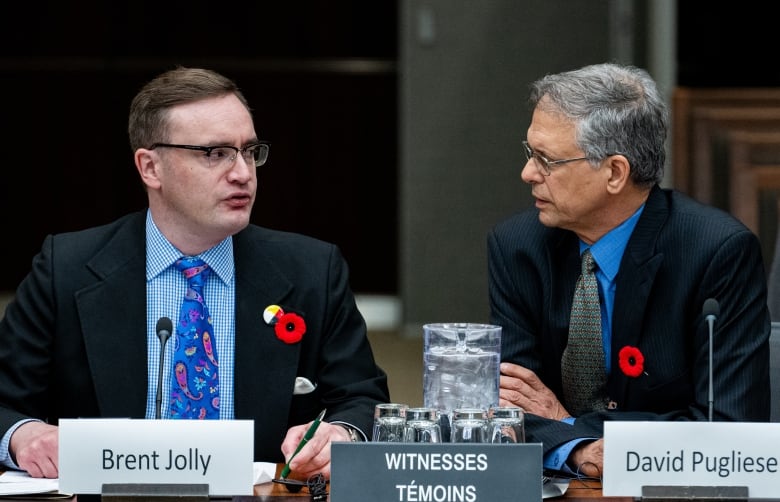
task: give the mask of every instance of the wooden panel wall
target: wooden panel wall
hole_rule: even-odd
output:
[[[731,88],[709,89],[677,88],[673,96],[673,158],[675,187],[702,201],[731,212],[758,235],[762,243],[766,270],[770,270],[775,252],[775,242],[778,236],[778,205],[780,198],[780,88]]]

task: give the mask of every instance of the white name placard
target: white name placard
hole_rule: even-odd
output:
[[[123,419],[61,419],[59,423],[59,490],[64,493],[100,494],[104,484],[208,484],[210,496],[253,495],[253,461],[254,429],[252,420],[165,420]]]
[[[603,494],[607,496],[642,496],[642,486],[694,486],[717,487],[727,486],[748,487],[749,498],[769,498],[777,496],[780,483],[780,423],[712,422],[627,422],[605,422]]]

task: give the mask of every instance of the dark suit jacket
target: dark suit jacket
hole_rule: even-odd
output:
[[[98,228],[47,237],[0,324],[0,435],[21,418],[32,416],[57,424],[59,418],[94,417],[145,417],[147,394],[147,335],[145,269],[145,212],[139,212]],[[390,400],[385,373],[376,365],[366,334],[366,327],[348,284],[348,269],[337,247],[308,237],[250,226],[233,237],[236,274],[235,392],[235,418],[255,420],[255,460],[283,462],[280,446],[289,426],[307,423],[327,407],[326,421],[345,421],[370,432],[372,425],[374,404]],[[308,329],[299,344],[283,344],[263,318],[264,309],[273,303],[301,314]],[[317,384],[316,391],[305,395],[292,395],[295,377],[302,376]]]
[[[768,421],[770,396],[768,339],[770,331],[766,279],[759,242],[754,234],[725,212],[699,204],[681,194],[654,187],[628,243],[617,274],[612,330],[611,373],[608,378],[609,398],[617,404],[615,410],[586,414],[576,419],[574,426],[530,415],[527,421],[528,441],[544,443],[544,453],[575,437],[602,436],[604,420],[708,420],[708,328],[701,312],[704,301],[710,297],[719,301],[720,311],[715,327],[713,350],[713,420]],[[489,287],[491,322],[502,326],[502,359],[531,368],[563,403],[560,360],[567,342],[570,311],[575,284],[580,271],[578,239],[573,232],[541,225],[534,207],[497,224],[488,237]],[[638,347],[644,356],[644,373],[633,379],[622,372],[618,363],[618,351],[625,346]]]

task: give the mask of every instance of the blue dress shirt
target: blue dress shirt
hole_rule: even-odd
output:
[[[597,265],[595,273],[598,282],[601,308],[602,340],[605,354],[606,370],[609,376],[611,369],[611,324],[615,294],[615,278],[618,272],[621,260],[629,239],[644,208],[643,204],[635,213],[620,225],[609,232],[590,246],[580,240],[580,256],[589,247]],[[574,447],[582,441],[596,438],[581,438],[564,444],[545,455],[543,463],[544,468],[548,469],[568,472],[574,474],[566,465],[566,461]],[[574,423],[574,417],[563,420],[569,423]]]

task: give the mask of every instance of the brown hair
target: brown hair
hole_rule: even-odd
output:
[[[247,100],[233,81],[211,70],[196,68],[177,67],[159,75],[145,85],[131,101],[128,125],[129,140],[132,151],[142,148],[148,148],[154,143],[167,141],[168,128],[167,115],[169,109],[178,105],[233,93],[251,113]]]

